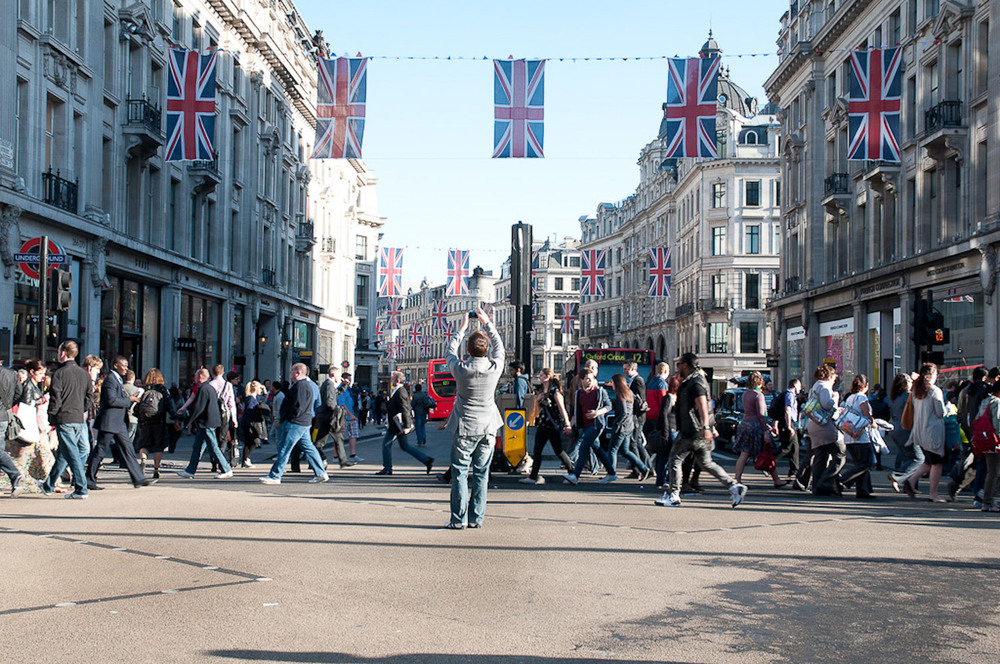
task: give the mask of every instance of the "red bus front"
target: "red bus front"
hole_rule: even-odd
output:
[[[445,359],[433,359],[429,361],[428,372],[428,393],[437,405],[429,414],[429,418],[433,420],[448,419],[453,409],[456,387],[455,379],[449,370]]]

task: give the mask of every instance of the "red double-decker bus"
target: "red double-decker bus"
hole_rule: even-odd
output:
[[[449,371],[446,359],[431,359],[428,366],[428,393],[437,405],[429,414],[429,418],[435,420],[448,418],[452,413],[456,391],[456,384],[453,374]]]

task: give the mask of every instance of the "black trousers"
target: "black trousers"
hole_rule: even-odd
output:
[[[812,471],[813,488],[812,493],[819,495],[831,495],[836,493],[836,480],[845,463],[846,447],[843,442],[838,441],[813,448]]]
[[[96,447],[92,450],[87,462],[86,475],[89,486],[96,484],[97,473],[103,459],[115,451],[124,464],[134,485],[146,479],[141,470],[135,455],[132,442],[125,432],[118,433],[114,432],[99,432]]]
[[[776,457],[776,463],[782,459],[787,457],[789,461],[789,469],[788,476],[791,477],[798,475],[799,463],[799,443],[797,434],[793,431],[782,428],[779,432],[779,441],[781,445],[780,451]]]
[[[855,485],[856,496],[867,496],[873,493],[870,470],[871,471],[873,451],[870,443],[846,444],[847,454],[851,461],[841,470],[841,481],[844,486]]]
[[[567,465],[568,457],[565,453],[562,445],[561,432],[553,429],[537,427],[535,433],[534,448],[532,453],[533,461],[530,477],[537,480],[540,472],[542,456],[546,443],[550,444],[556,456],[560,458],[564,465]]]

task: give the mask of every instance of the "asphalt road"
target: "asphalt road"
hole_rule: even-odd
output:
[[[707,494],[685,499],[682,508],[654,507],[655,488],[624,480],[603,487],[587,476],[578,488],[559,484],[555,462],[545,462],[546,486],[521,486],[514,476],[494,476],[485,526],[482,530],[446,531],[448,489],[397,448],[392,477],[378,477],[380,442],[372,436],[358,445],[364,464],[332,472],[329,484],[307,484],[308,473],[288,477],[280,487],[257,482],[266,469],[238,470],[232,480],[214,480],[204,464],[195,481],[166,474],[157,486],[134,490],[121,470],[102,470],[103,490],[80,502],[34,495],[0,500],[0,638],[6,663],[47,661],[154,662],[534,663],[641,662],[995,662],[1000,651],[999,518],[972,509],[968,498],[941,506],[891,493],[877,474],[879,500],[819,499],[786,489],[774,490],[760,473],[745,473],[750,489],[745,504],[732,510],[725,490],[706,477]],[[448,439],[432,429],[428,453],[446,459]]]

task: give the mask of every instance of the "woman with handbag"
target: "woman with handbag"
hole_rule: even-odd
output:
[[[262,441],[267,439],[267,420],[271,410],[266,400],[266,390],[260,382],[253,380],[246,386],[246,396],[243,406],[243,411],[239,423],[239,431],[244,443],[241,467],[246,468],[254,468],[251,458],[252,452],[260,446]]]
[[[33,358],[25,361],[26,378],[20,385],[15,395],[14,404],[14,412],[22,428],[16,439],[8,443],[7,450],[12,459],[21,472],[22,476],[31,480],[23,484],[25,491],[33,493],[41,492],[37,485],[47,477],[55,461],[50,439],[51,428],[46,417],[47,397],[44,391],[46,369],[40,360]]]
[[[910,396],[913,380],[910,374],[896,374],[889,393],[890,421],[894,428],[889,434],[889,439],[896,448],[894,471],[889,474],[888,478],[891,486],[896,492],[900,492],[900,483],[925,461],[923,451],[919,446],[913,445],[910,439],[910,428],[912,428],[912,405],[910,401]],[[904,427],[903,417],[907,409],[909,403],[909,427]]]
[[[539,374],[540,388],[536,396],[536,410],[537,414],[534,447],[532,457],[533,461],[529,477],[519,480],[521,484],[545,485],[545,478],[540,475],[542,455],[546,443],[549,443],[567,472],[572,472],[574,466],[562,446],[562,436],[571,432],[569,415],[566,410],[559,379],[550,368],[543,368]]]
[[[874,459],[874,454],[870,432],[873,420],[870,402],[866,394],[869,388],[867,376],[859,373],[854,378],[847,398],[844,403],[845,417],[854,416],[854,423],[867,421],[869,423],[861,428],[840,428],[845,436],[846,449],[851,462],[841,470],[840,479],[842,487],[850,487],[853,483],[857,499],[875,499],[870,472]],[[859,413],[863,417],[856,417]]]
[[[837,376],[836,368],[826,363],[819,365],[814,373],[815,383],[810,389],[806,404],[803,409],[809,418],[808,427],[812,452],[812,494],[817,495],[840,495],[840,490],[837,478],[845,460],[846,450],[842,435],[833,422],[833,414],[839,403],[839,396],[832,387]]]
[[[920,369],[919,376],[913,383],[911,398],[913,414],[912,419],[911,442],[921,447],[926,460],[902,481],[902,488],[911,498],[915,498],[916,482],[922,477],[929,474],[929,501],[934,502],[948,502],[946,498],[939,496],[938,491],[945,458],[945,429],[944,425],[945,405],[942,390],[935,385],[938,373],[937,366],[932,363],[924,363]]]
[[[986,470],[986,477],[984,486],[981,510],[985,512],[1000,512],[996,499],[1000,477],[1000,450],[996,446],[986,449],[981,448]],[[988,413],[993,429],[989,444],[994,445],[997,440],[996,435],[1000,430],[1000,381],[996,381],[987,387],[987,396],[983,399],[976,418],[977,420]]]
[[[754,371],[749,376],[747,385],[748,389],[742,394],[743,418],[737,427],[732,446],[732,450],[739,453],[734,474],[734,478],[737,483],[742,483],[742,473],[750,456],[758,457],[755,467],[771,476],[775,489],[787,485],[789,480],[782,480],[777,472],[773,447],[773,441],[777,436],[777,427],[767,423],[766,408],[766,401],[762,392],[763,377],[760,372]]]

